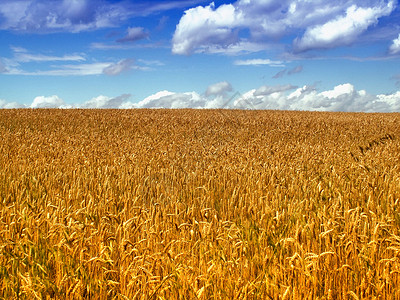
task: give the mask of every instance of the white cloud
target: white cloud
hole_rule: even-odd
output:
[[[350,85],[352,84],[346,83],[348,84],[344,84],[336,86],[335,86],[333,90],[325,91],[320,93],[320,95],[329,99],[332,99],[337,98],[340,96],[351,93],[351,94],[355,92],[354,86]]]
[[[396,6],[393,0],[386,2],[375,0],[366,1],[356,0],[345,0],[329,1],[315,0],[311,1],[293,0],[272,1],[260,0],[238,0],[230,4],[224,4],[218,7],[213,3],[208,6],[199,6],[185,11],[176,28],[172,42],[172,53],[188,55],[194,52],[221,53],[229,54],[236,47],[242,52],[253,52],[267,49],[271,45],[265,41],[273,42],[284,36],[298,35],[305,32],[303,36],[294,41],[294,46],[297,51],[304,51],[317,48],[328,48],[345,45],[355,42],[357,38],[371,26],[377,23],[379,18],[390,14]]]
[[[203,108],[251,109],[296,110],[321,111],[374,112],[400,112],[400,91],[389,94],[372,95],[363,90],[357,90],[350,82],[338,85],[329,90],[318,91],[315,86],[306,85],[298,88],[292,85],[286,85],[262,86],[257,89],[252,89],[242,94],[235,92],[228,82],[220,82],[209,86],[205,93],[190,92],[178,93],[167,91],[160,91],[136,103],[128,101],[131,95],[125,94],[115,97],[110,97],[102,95],[93,98],[80,105],[69,105],[56,95],[48,97],[42,96],[36,97],[29,108],[115,108],[119,109],[142,108],[165,108],[169,109],[188,108],[204,109]],[[11,103],[0,99],[0,108],[23,108],[27,106],[15,102]]]
[[[16,102],[8,102],[4,100],[0,99],[0,109],[9,109],[20,108],[24,108],[25,106],[20,104]]]
[[[319,24],[308,28],[302,38],[295,40],[294,42],[296,50],[301,51],[318,48],[330,48],[338,46],[347,45],[354,41],[357,37],[369,27],[377,23],[379,18],[390,14],[395,7],[393,0],[386,4],[388,5],[371,7],[359,7],[355,5],[348,7],[344,16],[339,16],[323,24]]]
[[[288,94],[285,92],[291,89],[290,87],[280,89],[278,87],[265,87],[258,90],[252,90],[245,94],[240,98],[235,101],[235,106],[243,103],[252,108],[259,109],[301,110],[320,111],[335,111],[391,112],[399,111],[400,107],[400,92],[388,95],[372,95],[363,90],[357,91],[353,85],[346,83],[335,87],[331,90],[319,92],[312,86],[304,86]]]
[[[32,108],[64,108],[66,107],[64,102],[62,99],[55,95],[47,97],[43,96],[40,96],[36,97],[30,106]]]
[[[176,93],[164,90],[149,96],[137,103],[126,102],[119,107],[123,108],[162,108],[169,109],[192,108],[197,109],[210,108],[219,108],[223,107],[227,100],[226,98],[230,83],[221,82],[211,86],[207,89],[214,95],[209,94],[209,97],[203,96],[195,92]]]
[[[396,54],[400,53],[400,35],[399,33],[398,38],[394,39],[391,46],[390,45],[389,52],[391,54]]]
[[[399,112],[400,110],[400,91],[397,91],[396,93],[384,95],[385,94],[377,95],[377,98],[375,102],[376,105],[380,105],[381,110],[389,112]]]
[[[153,95],[147,97],[141,101],[136,105],[139,107],[144,107],[148,106],[151,107],[151,103],[155,103],[160,99],[174,95],[175,93],[164,90],[165,91],[160,91]]]
[[[146,98],[133,106],[136,108],[168,108],[172,109],[183,108],[204,108],[206,103],[206,99],[205,99],[195,92],[177,93],[166,91],[162,91],[157,93]]]
[[[175,93],[167,91],[162,91],[148,97],[142,101],[130,107],[143,108],[195,108],[199,109],[204,108],[212,109],[217,108],[225,108],[229,103],[229,93],[233,91],[231,84],[227,80],[210,85],[202,95],[198,94],[197,92]]]
[[[217,96],[226,95],[227,92],[231,92],[233,89],[230,83],[226,81],[222,82],[220,82],[209,86],[206,91],[205,94],[207,97],[210,96]]]
[[[255,66],[264,65],[269,65],[275,67],[281,67],[283,66],[283,62],[281,61],[273,61],[269,59],[249,59],[247,60],[237,60],[233,63],[236,65],[251,65]]]
[[[109,108],[121,108],[121,106],[132,96],[129,94],[123,94],[123,95],[112,98],[105,96],[101,95],[90,100],[84,103],[81,107],[84,108],[94,108],[98,109],[100,108],[104,109]]]
[[[224,47],[234,44],[238,42],[238,38],[233,29],[239,21],[237,20],[241,18],[240,14],[237,14],[235,6],[228,4],[221,5],[216,10],[213,2],[208,6],[204,7],[200,6],[187,10],[177,26],[173,38],[172,52],[175,54],[190,54],[196,48],[210,44],[216,44]]]
[[[336,86],[333,89],[320,92],[313,86],[304,86],[299,88],[289,85],[263,86],[257,89],[253,89],[241,95],[237,94],[232,95],[215,93],[214,97],[203,97],[195,92],[183,93],[175,93],[167,91],[162,91],[148,97],[142,101],[136,104],[128,103],[122,104],[120,108],[220,108],[243,109],[259,109],[292,110],[331,111],[396,112],[400,110],[400,92],[387,95],[372,95],[363,90],[356,90],[353,85],[348,83]]]

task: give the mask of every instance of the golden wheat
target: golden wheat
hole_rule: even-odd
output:
[[[67,299],[396,299],[400,299],[400,150],[400,114],[371,114],[210,110],[0,110],[0,298]]]

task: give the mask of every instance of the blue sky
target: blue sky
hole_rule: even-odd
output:
[[[107,0],[0,0],[0,108],[25,107],[60,107],[121,108],[164,107],[280,109],[344,111],[400,111],[400,8],[395,0],[340,0],[334,1],[312,0],[248,0],[226,1],[183,0],[179,1]]]

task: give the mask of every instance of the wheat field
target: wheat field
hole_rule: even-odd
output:
[[[211,110],[0,110],[0,297],[4,299],[400,299],[400,114],[384,114]]]

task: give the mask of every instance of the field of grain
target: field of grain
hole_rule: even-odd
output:
[[[0,110],[0,298],[9,299],[371,299],[400,299],[400,114],[371,114],[209,110]]]

